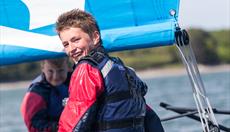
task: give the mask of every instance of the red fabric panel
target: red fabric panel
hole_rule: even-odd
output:
[[[41,96],[33,92],[27,92],[22,102],[21,109],[21,113],[25,123],[27,127],[29,132],[34,132],[39,131],[34,128],[33,127],[31,123],[31,120],[35,113],[44,108],[46,108],[46,103]]]
[[[69,88],[69,93],[70,93],[68,102],[63,111],[59,121],[59,132],[70,132],[77,124],[86,111],[87,111],[96,100],[99,95],[103,92],[104,88],[104,84],[102,76],[99,70],[86,63],[85,63],[78,65],[73,74],[72,75]]]
[[[148,105],[146,103],[146,110],[149,111],[153,109]]]

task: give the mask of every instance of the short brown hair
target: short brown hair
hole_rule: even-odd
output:
[[[68,58],[66,57],[64,57],[62,58],[49,59],[43,60],[42,59],[41,64],[42,68],[45,62],[46,61],[51,64],[56,65],[54,66],[59,67],[64,66],[62,65],[66,63],[68,66]]]
[[[99,26],[98,25],[96,21],[92,15],[84,11],[78,9],[74,9],[60,15],[57,20],[56,23],[56,30],[59,35],[60,33],[60,32],[64,30],[72,27],[79,28],[80,28],[91,37],[93,37],[93,33],[96,31],[100,34]],[[100,41],[101,43],[101,40]]]

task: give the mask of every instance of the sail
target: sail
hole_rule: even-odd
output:
[[[99,25],[104,47],[108,52],[144,48],[169,45],[174,44],[175,20],[176,22],[179,10],[179,0],[67,0],[69,1],[61,0],[41,0],[37,1],[31,0],[0,0],[0,66],[45,59],[65,56],[61,43],[55,31],[55,27],[54,23],[59,15],[64,12],[72,9],[77,8],[90,12],[96,19]],[[170,10],[175,10],[177,13],[175,17],[170,15]]]

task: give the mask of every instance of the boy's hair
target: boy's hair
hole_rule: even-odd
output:
[[[41,62],[41,67],[43,67],[45,62],[47,62],[57,67],[59,67],[64,66],[62,65],[66,63],[68,66],[68,58],[66,57],[64,57],[62,58],[49,59],[43,60]]]
[[[99,26],[98,25],[96,21],[92,15],[84,11],[78,9],[74,9],[60,15],[57,20],[56,23],[56,30],[59,36],[60,34],[60,32],[64,30],[72,27],[79,28],[80,28],[92,38],[93,37],[93,33],[96,31],[100,34]],[[101,39],[100,42],[101,44]]]

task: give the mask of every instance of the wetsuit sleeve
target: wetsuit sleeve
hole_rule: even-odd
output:
[[[22,116],[27,127],[29,132],[33,132],[40,131],[49,132],[53,130],[54,130],[57,125],[57,122],[53,121],[49,121],[49,118],[47,108],[47,104],[43,97],[35,91],[33,92],[29,91],[31,92],[27,92],[22,102],[21,109]]]
[[[153,110],[153,109],[150,108],[150,106],[146,105],[146,109],[145,124],[145,131],[148,132],[164,132],[164,130],[160,120],[158,116]]]
[[[68,132],[75,131],[80,132],[89,131],[91,128],[94,121],[96,117],[97,102],[97,98],[100,96],[104,89],[104,84],[102,76],[99,70],[96,68],[87,63],[81,63],[83,64],[79,64],[72,75],[69,88],[69,99],[63,111],[59,121],[59,132]]]

